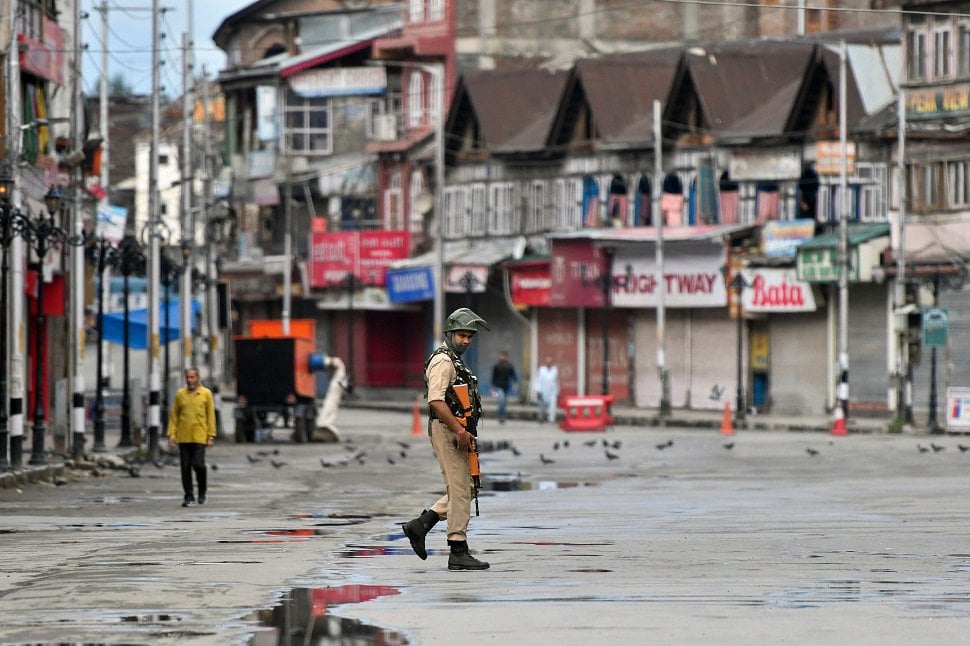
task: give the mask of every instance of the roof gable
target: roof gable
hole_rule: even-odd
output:
[[[465,131],[470,120],[474,120],[481,147],[495,153],[512,153],[540,151],[545,148],[552,119],[560,100],[566,74],[537,69],[515,69],[482,71],[466,75],[460,80],[456,96],[455,115],[449,126],[450,131]]]
[[[681,65],[682,54],[680,49],[666,49],[577,61],[576,67],[577,74],[589,105],[599,143],[606,145],[616,144],[631,145],[653,143],[653,102],[657,100],[666,103]]]
[[[710,129],[720,135],[757,111],[763,110],[767,101],[774,99],[774,116],[770,119],[774,127],[788,122],[802,83],[816,56],[816,46],[810,43],[774,42],[747,43],[715,45],[702,49],[693,47],[687,51],[687,67]]]

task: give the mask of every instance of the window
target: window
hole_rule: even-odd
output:
[[[907,35],[907,47],[908,79],[911,81],[923,80],[927,78],[926,60],[927,56],[927,35],[922,31],[922,25],[918,23],[911,28]]]
[[[164,166],[168,164],[169,158],[167,154],[159,154],[158,157],[158,163],[160,166]]]
[[[402,183],[400,171],[395,171],[390,177],[387,188],[384,194],[384,226],[385,230],[393,231],[404,230],[402,196]]]
[[[409,16],[410,22],[415,23],[424,22],[424,6],[425,0],[410,0],[410,5]]]
[[[424,98],[424,85],[421,73],[416,70],[411,70],[409,74],[407,102],[408,110],[408,127],[413,129],[421,127],[424,123],[425,119]]]
[[[858,219],[864,222],[885,222],[887,218],[887,201],[888,170],[884,164],[872,164],[858,163],[856,171],[856,176],[859,182],[857,189],[858,195]]]
[[[528,207],[528,219],[526,225],[526,233],[535,233],[544,231],[546,228],[546,224],[544,220],[546,186],[544,182],[535,181],[530,184],[530,191]]]
[[[419,209],[417,203],[417,198],[423,194],[425,190],[424,172],[415,168],[411,173],[409,191],[409,229],[412,234],[421,234],[424,229],[424,215]]]
[[[292,153],[306,155],[322,155],[331,154],[332,148],[330,102],[328,98],[302,98],[290,93],[285,107],[286,121],[287,150]]]
[[[493,235],[509,235],[515,231],[514,222],[514,186],[510,183],[498,183],[489,185],[489,232]]]
[[[574,230],[581,228],[582,224],[582,178],[573,177],[568,179],[558,179],[554,181],[552,211],[552,228],[557,231]]]
[[[475,184],[471,187],[470,224],[470,234],[476,236],[484,236],[487,232],[487,192],[485,184]]]
[[[442,73],[431,74],[430,93],[428,104],[429,104],[428,119],[434,119],[434,124],[437,124],[437,120],[442,114],[442,105],[443,91],[442,82],[443,67],[439,69]]]
[[[911,169],[910,174],[911,190],[909,191],[911,208],[918,212],[938,209],[942,206],[940,199],[941,163],[915,164]]]
[[[470,188],[466,186],[446,188],[444,195],[444,237],[453,239],[467,236],[470,231],[469,203],[470,199]]]
[[[958,33],[957,68],[957,74],[961,77],[970,77],[970,22],[961,22],[959,26]]]
[[[934,78],[942,79],[952,77],[951,46],[952,32],[948,25],[936,25],[933,32],[934,44],[933,71]]]
[[[429,6],[428,17],[430,21],[439,21],[444,18],[445,0],[430,0]]]
[[[947,190],[948,206],[952,208],[957,208],[970,206],[970,161],[964,160],[951,162],[947,166]]]

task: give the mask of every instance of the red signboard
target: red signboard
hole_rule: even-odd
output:
[[[550,261],[546,260],[508,264],[510,295],[513,305],[522,307],[535,306],[546,307],[550,306],[551,290]]]
[[[64,33],[51,18],[44,17],[42,41],[36,40],[24,34],[17,34],[20,52],[20,65],[22,69],[33,74],[61,85],[64,83],[63,69],[64,65]]]
[[[608,258],[602,249],[594,247],[590,240],[555,240],[552,245],[550,305],[554,307],[579,307],[596,308],[604,306],[605,300],[601,276],[606,274]]]
[[[310,268],[310,287],[323,288],[341,284],[352,273],[360,283],[372,286],[385,286],[385,273],[388,266],[394,261],[408,258],[410,245],[408,233],[403,231],[384,232],[375,231],[371,232],[345,232],[337,233],[315,232],[311,233]]]

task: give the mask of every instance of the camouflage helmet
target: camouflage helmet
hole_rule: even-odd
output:
[[[485,320],[468,308],[463,307],[454,311],[447,317],[443,331],[447,333],[462,330],[466,331],[477,332],[479,328],[489,329]]]

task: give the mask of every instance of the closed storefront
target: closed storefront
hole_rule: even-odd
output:
[[[889,287],[885,284],[862,283],[851,285],[849,292],[849,315],[848,319],[849,357],[850,411],[886,411],[891,368],[888,363],[891,328]]]
[[[666,356],[670,375],[671,405],[675,408],[683,408],[719,410],[726,402],[732,402],[736,389],[736,323],[728,318],[725,309],[672,309],[666,312]],[[660,399],[660,384],[656,369],[657,359],[657,336],[656,311],[639,311],[634,326],[634,339],[636,374],[636,406],[657,407]]]
[[[827,325],[825,311],[823,307],[817,311],[793,314],[775,314],[770,316],[767,323],[769,341],[766,410],[775,414],[821,414],[827,411],[826,401],[829,385]]]

